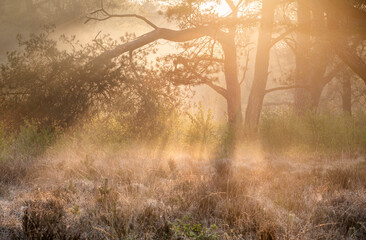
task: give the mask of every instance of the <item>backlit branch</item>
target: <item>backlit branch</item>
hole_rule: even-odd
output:
[[[105,51],[106,51],[105,47],[101,44],[98,42],[98,36],[100,35],[101,31],[99,31],[97,35],[95,37],[93,41],[100,47]]]
[[[184,61],[182,61],[181,64],[188,69],[190,73],[191,73],[197,78],[203,81],[203,83],[210,87],[212,89],[225,98],[227,98],[227,91],[226,89],[215,84],[209,79],[205,77],[202,76],[202,74],[197,73],[192,67],[188,66],[186,62]]]
[[[210,81],[208,81],[204,83],[219,94],[223,96],[225,98],[227,98],[227,90],[224,88],[217,85],[216,85]]]
[[[360,76],[360,77],[365,83],[366,85],[366,64],[361,57],[357,55],[353,50],[344,43],[341,42],[341,41],[336,40],[332,41],[332,45],[333,49],[343,62],[347,64],[356,74]]]
[[[295,27],[289,28],[288,30],[281,34],[277,37],[273,39],[272,38],[271,47],[272,47],[278,43],[279,42],[285,39],[287,36],[288,35],[297,30],[298,29],[300,28],[297,26]]]
[[[234,13],[237,9],[237,8],[232,0],[225,0],[225,1],[229,6]]]
[[[337,74],[345,68],[345,67],[344,63],[341,63],[339,64],[323,78],[323,81],[324,85],[328,84]]]
[[[241,85],[244,83],[246,76],[248,68],[249,60],[249,54],[250,50],[248,50],[247,55],[246,61],[245,65],[243,69],[243,74],[241,79],[239,83]]]
[[[286,90],[298,88],[308,89],[308,86],[302,85],[290,85],[292,86],[288,86],[278,87],[266,90],[265,93],[266,94],[276,91]]]
[[[91,16],[87,16],[87,21],[86,19],[85,24],[92,20],[97,21],[103,21],[107,20],[111,18],[136,18],[142,20],[150,26],[154,28],[154,29],[158,29],[158,27],[146,18],[140,15],[134,14],[111,14],[104,9],[102,4],[102,8],[92,12],[89,15]],[[100,13],[102,16],[103,17],[98,17],[95,15],[99,15]]]
[[[159,28],[141,36],[134,40],[130,42],[119,45],[115,49],[106,51],[100,55],[96,59],[95,57],[94,63],[104,63],[104,62],[119,56],[124,53],[134,50],[161,39],[170,41],[175,42],[184,42],[196,39],[207,36],[211,37],[218,40],[218,41],[223,40],[225,33],[221,31],[216,28],[207,26],[208,27],[203,27],[193,28],[182,30],[174,30],[163,28]]]

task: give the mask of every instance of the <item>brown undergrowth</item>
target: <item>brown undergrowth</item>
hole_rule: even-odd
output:
[[[341,161],[337,162],[319,160],[316,164],[294,159],[267,157],[254,151],[239,153],[235,161],[222,161],[218,163],[208,159],[194,159],[188,155],[174,155],[168,152],[163,157],[155,158],[153,151],[144,149],[117,152],[106,149],[98,149],[73,145],[66,148],[55,147],[50,149],[29,168],[17,176],[18,182],[10,184],[8,178],[2,178],[0,209],[0,238],[11,239],[262,239],[362,239],[366,237],[366,164],[364,159]],[[230,172],[224,175],[222,171],[224,164],[230,164]],[[1,165],[2,171],[6,172],[9,166]]]

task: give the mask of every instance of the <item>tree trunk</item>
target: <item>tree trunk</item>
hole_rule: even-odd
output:
[[[308,85],[309,77],[309,67],[310,45],[310,8],[308,0],[298,0],[298,7],[297,11],[298,19],[298,25],[302,26],[300,31],[298,31],[297,36],[296,59],[296,72],[295,85]],[[304,114],[306,107],[309,103],[309,95],[306,89],[297,88],[295,89],[294,104],[294,111],[299,115]]]
[[[237,59],[237,51],[235,41],[236,28],[231,28],[225,38],[220,41],[222,48],[224,52],[224,70],[226,85],[226,92],[225,96],[227,103],[228,125],[228,133],[223,137],[218,155],[221,158],[233,158],[235,153],[236,146],[239,139],[242,135],[242,127],[243,121],[241,103],[241,90],[238,78]]]
[[[237,52],[235,40],[236,32],[236,27],[229,28],[229,32],[220,31],[216,26],[206,26],[194,28],[190,28],[181,30],[173,30],[164,28],[160,28],[153,24],[145,18],[141,16],[132,14],[128,14],[124,15],[116,15],[119,17],[134,17],[142,20],[155,29],[132,41],[119,45],[114,49],[105,51],[88,64],[97,72],[101,69],[112,59],[119,56],[124,53],[133,51],[157,40],[162,39],[174,42],[185,42],[209,36],[218,41],[222,46],[224,53],[224,71],[227,88],[225,89],[211,84],[211,87],[226,98],[227,104],[228,122],[231,130],[233,130],[234,135],[239,135],[242,128],[241,96],[241,91],[238,79],[237,64]],[[90,18],[87,21],[95,18]]]
[[[319,105],[321,95],[324,88],[328,82],[326,80],[326,71],[331,59],[329,58],[330,54],[329,48],[324,33],[326,29],[324,13],[324,10],[318,6],[317,1],[319,0],[314,0],[310,2],[313,15],[313,24],[312,31],[311,35],[313,36],[314,42],[310,56],[310,70],[309,87],[311,96],[309,108],[305,110],[316,112]]]
[[[342,92],[342,99],[343,109],[344,113],[348,115],[352,115],[352,105],[351,88],[351,80],[348,78],[344,78],[342,82],[343,91]]]
[[[259,32],[257,51],[256,57],[254,78],[252,87],[249,98],[248,105],[246,110],[245,121],[245,130],[247,135],[251,136],[256,134],[258,126],[264,98],[267,83],[269,62],[270,56],[270,51],[272,39],[272,34],[274,18],[274,14],[276,5],[276,1],[272,0],[264,0],[263,3],[262,15],[261,24]]]
[[[295,111],[299,116],[309,111],[316,112],[319,105],[320,99],[323,89],[328,82],[326,75],[327,66],[330,61],[329,57],[329,48],[324,33],[326,29],[324,13],[324,10],[317,5],[317,0],[309,1],[299,0],[298,12],[299,18],[299,24],[305,24],[304,32],[299,34],[298,39],[299,44],[298,47],[299,50],[297,56],[297,80],[299,85],[304,85],[308,86],[308,90],[298,89],[295,96]],[[311,30],[310,27],[310,9],[313,17]],[[314,43],[312,45],[309,39],[313,38]]]
[[[316,84],[317,85],[312,85],[310,90],[309,93],[311,93],[307,96],[310,96],[308,104],[305,109],[305,113],[307,111],[312,111],[315,113],[319,106],[320,101],[322,92],[323,92],[324,85]]]
[[[227,105],[228,121],[231,126],[237,131],[241,131],[242,120],[243,120],[242,116],[241,101],[241,92],[240,85],[238,80],[237,65],[237,56],[234,38],[234,35],[230,35],[224,45],[223,43],[223,48],[225,56],[224,67],[224,71],[226,83],[227,95]]]
[[[361,56],[358,55],[356,49],[352,47],[350,47],[347,43],[349,35],[345,33],[345,29],[341,27],[340,23],[342,22],[349,21],[346,23],[350,23],[349,20],[350,17],[358,15],[359,11],[354,9],[356,12],[351,13],[352,8],[345,6],[345,4],[343,8],[337,8],[332,1],[327,0],[325,5],[326,9],[330,43],[334,51],[343,62],[350,67],[352,71],[362,78],[366,85],[366,64],[363,60]],[[346,16],[343,11],[347,11],[348,13]],[[365,17],[366,14],[362,13]],[[352,27],[352,25],[349,26]]]

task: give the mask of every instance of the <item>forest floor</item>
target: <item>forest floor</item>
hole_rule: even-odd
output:
[[[187,154],[172,151],[164,154],[155,154],[141,149],[119,151],[74,145],[66,149],[57,147],[50,149],[41,157],[31,163],[26,160],[15,163],[0,163],[0,239],[262,239],[366,239],[366,157],[361,157],[329,159],[305,156],[289,157],[264,154],[256,150],[244,150],[237,154],[236,161],[196,159]]]

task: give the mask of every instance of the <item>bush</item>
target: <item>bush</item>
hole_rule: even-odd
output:
[[[0,162],[3,160],[8,153],[9,147],[9,145],[11,141],[11,136],[7,135],[5,130],[3,126],[4,125],[0,125]]]
[[[190,120],[190,124],[186,135],[186,140],[188,144],[193,145],[195,144],[204,145],[208,143],[214,139],[215,135],[215,126],[213,122],[213,115],[211,109],[207,109],[206,112],[201,103],[200,101],[197,112],[194,114],[187,113],[188,116]]]
[[[294,149],[301,152],[311,152],[336,156],[342,155],[349,156],[356,153],[361,153],[365,151],[365,146],[366,126],[359,124],[360,119],[364,117],[361,115],[353,117],[328,113],[323,113],[317,114],[309,113],[303,116],[297,116],[291,112],[287,111],[276,113],[267,113],[263,114],[260,125],[260,132],[261,140],[265,150],[275,153],[290,151]]]
[[[5,123],[5,127],[18,130],[25,120],[38,122],[42,127],[68,127],[82,120],[88,120],[96,115],[102,116],[113,111],[116,116],[120,117],[126,122],[135,123],[129,127],[131,131],[146,135],[146,130],[149,130],[148,134],[153,135],[161,131],[161,122],[165,120],[164,116],[177,106],[180,90],[161,76],[161,72],[152,68],[147,59],[148,55],[155,52],[155,48],[150,46],[134,51],[133,64],[128,56],[123,55],[111,61],[99,63],[94,59],[106,50],[114,48],[119,44],[127,42],[135,36],[129,35],[122,37],[120,43],[106,36],[90,44],[82,45],[73,37],[69,38],[64,36],[58,41],[51,39],[52,28],[46,27],[44,31],[38,34],[31,34],[27,40],[18,35],[19,50],[8,53],[8,61],[0,66],[0,121]],[[57,48],[60,43],[65,44],[69,47],[68,51]]]
[[[42,128],[38,124],[26,122],[18,132],[12,132],[10,135],[4,128],[0,128],[0,183],[16,183],[24,177],[26,173],[34,170],[32,167],[35,162],[33,160],[45,152],[48,147],[54,142],[57,132]]]
[[[13,160],[20,159],[24,160],[36,157],[40,155],[51,145],[55,138],[58,133],[45,128],[41,128],[38,124],[34,123],[26,122],[20,129],[18,132],[13,132],[9,134],[4,128],[0,128],[0,160],[7,160],[11,159]]]
[[[193,114],[187,113],[188,117],[189,117],[190,123],[186,132],[185,139],[186,144],[190,147],[196,148],[194,149],[198,151],[199,158],[208,150],[207,148],[214,145],[218,134],[217,130],[217,126],[215,124],[213,120],[213,115],[211,109],[205,110],[200,102],[198,107],[198,111]]]
[[[42,128],[33,123],[26,122],[24,126],[21,127],[19,133],[15,135],[14,141],[12,146],[13,152],[24,157],[35,157],[41,154],[51,145],[57,134],[57,132],[50,130],[46,128]]]

